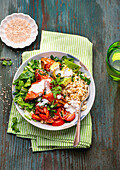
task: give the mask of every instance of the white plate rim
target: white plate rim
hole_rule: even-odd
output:
[[[83,120],[87,115],[91,109],[93,105],[95,98],[95,83],[93,77],[90,72],[84,64],[77,58],[73,56],[70,54],[64,52],[56,51],[49,51],[45,52],[39,53],[35,55],[34,55],[29,58],[22,64],[21,65],[18,69],[14,76],[12,84],[12,96],[14,100],[14,96],[13,94],[14,90],[14,86],[13,84],[14,80],[20,75],[17,76],[17,75],[23,66],[23,65],[27,64],[30,60],[36,58],[34,57],[38,57],[38,59],[40,54],[41,56],[47,54],[51,55],[48,53],[55,54],[53,53],[58,54],[58,53],[61,54],[62,56],[65,55],[66,55],[75,59],[78,61],[79,60],[81,65],[88,71],[86,72],[89,72],[90,77],[91,81],[90,86],[92,82],[92,91],[93,89],[92,93],[93,95],[90,107],[89,106],[89,111],[85,113],[87,114],[82,114],[81,118],[79,119]],[[77,117],[75,121],[74,119],[72,122],[68,123],[66,123],[63,125],[61,126],[55,126],[47,125],[48,126],[50,127],[46,128],[46,125],[47,124],[42,124],[39,122],[35,122],[32,120],[30,120],[25,117],[23,112],[25,112],[17,105],[19,104],[14,103],[18,111],[25,120],[28,121],[28,122],[36,127],[40,128],[41,129],[53,131],[62,130],[69,128],[77,124]],[[66,124],[66,126],[64,126],[65,124]],[[77,116],[76,114],[76,118]]]

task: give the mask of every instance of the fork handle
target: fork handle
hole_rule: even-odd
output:
[[[74,142],[73,143],[74,148],[75,147],[79,144],[80,140],[80,119],[79,117],[77,124],[75,135]]]
[[[83,100],[80,105],[78,115],[78,120],[76,128],[75,136],[73,144],[74,148],[75,147],[79,144],[80,140],[80,124],[81,110],[82,105],[84,101],[85,100]]]

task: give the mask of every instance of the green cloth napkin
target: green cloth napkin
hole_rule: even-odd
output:
[[[17,135],[17,137],[27,138],[31,139],[32,149],[33,152],[40,151],[52,150],[57,149],[73,148],[73,143],[75,132],[75,130],[76,126],[70,128],[65,130],[59,131],[49,131],[40,129],[35,127],[22,118],[22,117],[15,107],[14,103],[12,103],[12,105],[9,120],[8,128],[7,133],[12,133]],[[68,53],[80,59],[88,68],[91,72],[92,74],[92,44],[87,38],[80,36],[61,33],[46,31],[42,31],[42,35],[40,47],[40,50],[36,50],[28,52],[24,52],[22,55],[22,60],[23,62],[31,56],[32,56],[41,52],[50,51],[60,51]],[[90,112],[81,122],[81,128],[80,133],[81,137],[81,141],[77,148],[86,148],[90,147],[91,143],[92,135],[92,124]],[[21,130],[17,134],[11,129],[12,121],[13,116],[18,118],[18,128]]]

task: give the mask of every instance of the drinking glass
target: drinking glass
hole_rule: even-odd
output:
[[[108,48],[106,60],[106,65],[108,74],[114,79],[112,80],[119,81],[120,81],[120,41],[117,41],[110,45],[110,47]]]

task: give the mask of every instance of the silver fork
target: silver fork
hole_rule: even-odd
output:
[[[88,87],[88,92],[85,97],[83,101],[81,103],[79,108],[78,119],[77,125],[76,128],[75,136],[73,144],[74,148],[75,147],[79,144],[80,140],[80,121],[81,113],[81,109],[83,102],[87,100],[89,97],[89,85]]]

